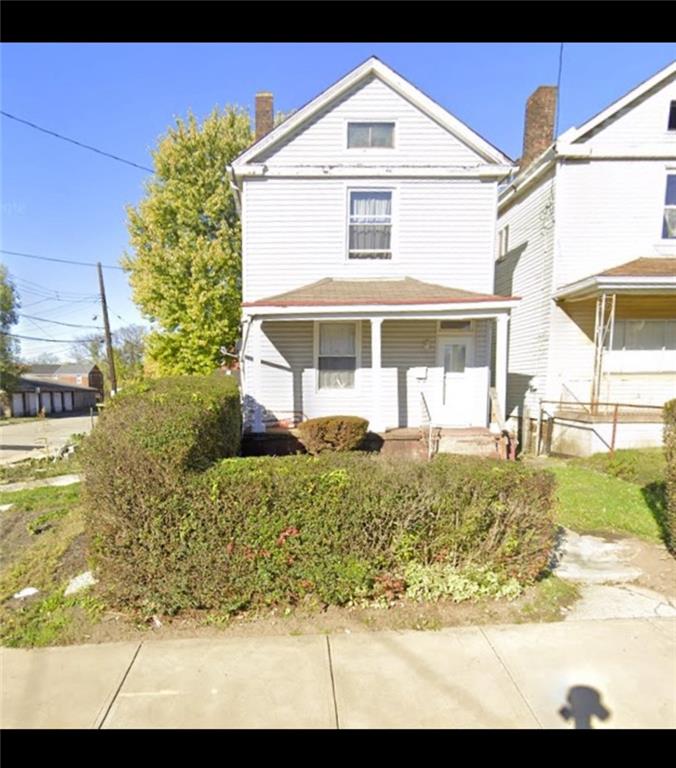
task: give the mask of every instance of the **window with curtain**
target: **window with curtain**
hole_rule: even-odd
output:
[[[392,217],[392,191],[351,191],[349,195],[349,236],[348,255],[350,259],[388,259],[392,258],[391,243]]]
[[[671,174],[667,176],[667,183],[663,221],[662,239],[672,239],[676,238],[676,174]]]
[[[320,323],[319,328],[319,341],[317,366],[319,375],[318,384],[320,389],[347,389],[354,388],[356,364],[356,325],[352,323]]]
[[[612,350],[676,350],[676,320],[617,320],[614,328]]]
[[[348,148],[394,148],[394,122],[352,122],[348,124]]]

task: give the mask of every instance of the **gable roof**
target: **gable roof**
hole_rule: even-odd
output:
[[[326,278],[287,292],[255,301],[243,303],[243,307],[272,306],[284,307],[295,306],[335,306],[447,304],[469,302],[478,302],[513,301],[513,297],[489,295],[424,282],[408,277],[398,279],[374,279],[370,280]]]
[[[254,160],[261,153],[290,135],[309,119],[363,80],[372,76],[377,77],[401,96],[416,106],[424,113],[466,144],[490,163],[503,164],[512,164],[511,159],[417,88],[376,57],[372,56],[325,90],[252,145],[234,160],[231,167],[236,168]]]
[[[676,75],[676,59],[668,65],[635,87],[584,123],[579,128],[573,127],[562,134],[558,139],[573,143],[578,141],[626,108],[630,107],[635,102],[650,91],[660,85],[666,80]]]

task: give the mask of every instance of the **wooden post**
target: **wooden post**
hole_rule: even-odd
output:
[[[532,431],[531,426],[530,410],[528,406],[524,406],[522,420],[522,439],[523,451],[527,453],[531,452],[531,433]]]
[[[540,455],[540,445],[542,429],[542,424],[543,412],[542,403],[543,402],[539,401],[539,408],[537,425],[536,432],[536,436],[535,455],[538,456]]]
[[[610,456],[611,460],[614,457],[615,449],[618,416],[619,404],[615,403],[613,412],[612,431],[611,437]]]

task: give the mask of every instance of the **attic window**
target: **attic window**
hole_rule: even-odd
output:
[[[375,122],[371,123],[363,122],[350,122],[348,125],[348,139],[347,144],[348,148],[393,148],[394,144],[394,122]]]
[[[671,101],[670,108],[668,124],[668,131],[676,131],[676,101]]]

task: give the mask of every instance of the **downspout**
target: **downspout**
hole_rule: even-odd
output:
[[[241,189],[236,182],[237,181],[236,176],[234,170],[232,166],[228,165],[226,168],[226,172],[230,178],[230,185],[234,191],[234,196],[236,209],[239,217],[241,218],[242,211],[241,210],[241,198],[242,194]]]

